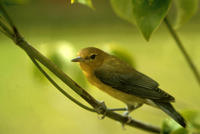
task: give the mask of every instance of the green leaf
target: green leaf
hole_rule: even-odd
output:
[[[180,129],[177,129],[171,133],[169,134],[188,134],[189,133],[187,129],[183,128],[178,128]]]
[[[198,0],[175,0],[175,3],[177,7],[177,17],[175,23],[175,28],[179,28],[188,21],[190,20],[193,15],[197,12],[198,6]]]
[[[93,7],[92,0],[72,0],[72,3],[76,2],[74,3],[79,3],[87,6],[93,9]]]
[[[134,24],[135,24],[135,22],[133,14],[133,9],[132,0],[110,0],[111,4],[112,7],[114,11],[117,15],[123,19],[124,19]]]
[[[158,27],[161,23],[164,18],[167,14],[168,10],[170,6],[171,0],[132,0],[133,8],[133,13],[136,23],[137,26],[142,33],[146,40],[148,41],[151,35]]]
[[[137,24],[136,25],[143,35],[146,40],[148,41],[151,35],[159,26],[166,15],[171,4],[171,0],[110,0],[111,2],[112,7],[115,13],[120,17],[126,20],[127,20],[133,24]]]

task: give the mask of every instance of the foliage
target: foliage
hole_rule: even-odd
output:
[[[128,2],[132,5],[130,6],[125,10],[129,10],[129,13],[127,14],[131,14],[128,19],[133,20],[134,20],[134,22],[145,38],[148,41],[152,33],[160,24],[163,19],[166,15],[170,5],[171,1],[172,0],[166,0],[162,1],[158,0],[132,0]],[[113,8],[116,13],[120,12],[116,10],[122,9],[121,7],[122,4],[123,6],[125,5],[120,3],[125,3],[124,2],[124,1],[119,2],[118,0],[111,0],[111,4],[116,8]],[[128,13],[125,12],[121,12],[120,16],[123,16],[121,15],[127,16],[126,14]]]
[[[150,37],[155,30],[159,27],[163,20],[167,15],[168,13],[169,8],[170,10],[172,0],[110,0],[112,8],[117,15],[123,19],[124,19],[137,26],[137,27],[147,41],[151,38]],[[175,0],[175,5],[177,10],[177,14],[176,18],[175,27],[180,27],[188,21],[189,21],[192,16],[197,12],[198,4],[198,0]],[[78,3],[84,4],[90,7],[93,7],[92,4],[91,0],[75,0],[75,2],[80,2]]]

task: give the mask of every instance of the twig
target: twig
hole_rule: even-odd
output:
[[[7,37],[10,38],[9,34],[3,30],[2,28],[0,28],[0,32],[1,32],[6,35]],[[1,26],[0,26],[1,27]]]
[[[9,28],[0,20],[0,28],[1,26],[0,31],[2,32],[8,37],[12,39],[13,37],[13,35]]]
[[[178,47],[182,53],[189,66],[195,77],[200,87],[200,75],[198,71],[191,58],[184,47],[183,44],[177,34],[176,31],[175,31],[170,23],[166,17],[164,20],[164,21],[168,29],[175,41]]]
[[[95,109],[99,107],[99,102],[75,82],[60,69],[52,62],[44,56],[38,51],[33,47],[26,42],[19,33],[18,31],[12,22],[10,18],[9,20],[10,24],[12,24],[11,28],[12,27],[15,34],[15,36],[11,38],[15,43],[17,45],[23,49],[31,58],[40,71],[42,71],[43,73],[48,79],[54,86],[58,87],[56,83],[44,72],[43,71],[43,69],[36,65],[40,65],[35,61],[35,59],[45,66],[46,67],[61,80],[74,91],[80,96],[87,102]],[[129,120],[128,118],[121,115],[117,113],[111,111],[107,111],[104,108],[100,113],[103,114],[106,112],[106,116],[114,120],[118,121],[122,123],[126,123],[128,124],[127,125],[151,132],[158,133],[160,133],[160,128],[135,120],[132,119],[130,123],[127,123],[127,120]],[[60,92],[64,94],[67,98],[68,97],[63,90],[61,90],[58,88]],[[8,15],[4,9],[4,12],[2,13],[6,13],[7,18],[9,18]],[[0,9],[4,7],[3,6],[0,6]]]
[[[12,28],[15,27],[15,26],[8,14],[4,8],[0,0],[0,7],[1,11],[8,23]]]

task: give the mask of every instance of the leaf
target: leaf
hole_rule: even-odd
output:
[[[189,133],[187,129],[183,128],[178,128],[180,129],[177,129],[171,133],[169,134],[188,134]]]
[[[190,20],[193,15],[197,12],[198,6],[198,0],[175,0],[175,2],[177,9],[177,15],[175,23],[175,28],[179,28],[184,24]]]
[[[71,3],[79,3],[87,6],[93,9],[95,9],[93,7],[92,0],[71,0]]]
[[[110,0],[111,4],[112,7],[114,11],[117,15],[123,19],[124,19],[134,24],[135,24],[133,13],[133,9],[132,0]]]
[[[110,0],[111,2],[112,7],[115,13],[120,17],[126,20],[127,20],[133,24],[135,24],[141,32],[146,40],[148,41],[151,35],[158,27],[159,26],[166,15],[170,6],[171,2],[171,0]]]
[[[171,0],[132,0],[133,8],[133,13],[136,23],[137,26],[142,33],[146,40],[148,41],[151,35],[158,27],[161,23],[165,16],[166,16],[171,3]]]

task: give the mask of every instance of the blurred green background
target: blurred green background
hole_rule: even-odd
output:
[[[68,74],[95,97],[99,100],[104,100],[108,107],[124,107],[124,104],[110,97],[87,83],[80,70],[78,64],[69,62],[81,48],[93,46],[103,49],[108,52],[128,57],[128,61],[138,70],[148,75],[160,83],[160,87],[175,97],[177,102],[174,105],[178,111],[196,110],[200,112],[200,98],[199,96],[200,90],[194,77],[186,62],[168,31],[163,24],[153,35],[150,42],[146,42],[136,28],[127,22],[117,17],[113,12],[109,2],[106,0],[94,0],[95,11],[83,5],[75,4],[71,5],[63,0],[44,0],[26,1],[20,0],[21,4],[9,4],[5,6],[22,34],[24,35],[25,39],[51,59]],[[109,119],[99,120],[96,114],[85,111],[66,98],[53,87],[37,70],[23,51],[15,45],[4,35],[0,34],[0,59],[1,63],[0,70],[0,134],[60,134],[72,133],[79,134],[91,134],[89,133],[102,134],[112,133],[119,134],[131,134],[135,133],[140,134],[149,133],[137,129],[126,126],[125,132],[119,123]],[[180,37],[198,69],[200,70],[200,11],[188,23],[178,30]],[[148,106],[144,106],[131,114],[133,118],[147,122],[159,126],[165,118],[169,118],[164,113],[157,109]],[[83,102],[80,98],[73,93],[69,88],[59,81],[64,89]]]

